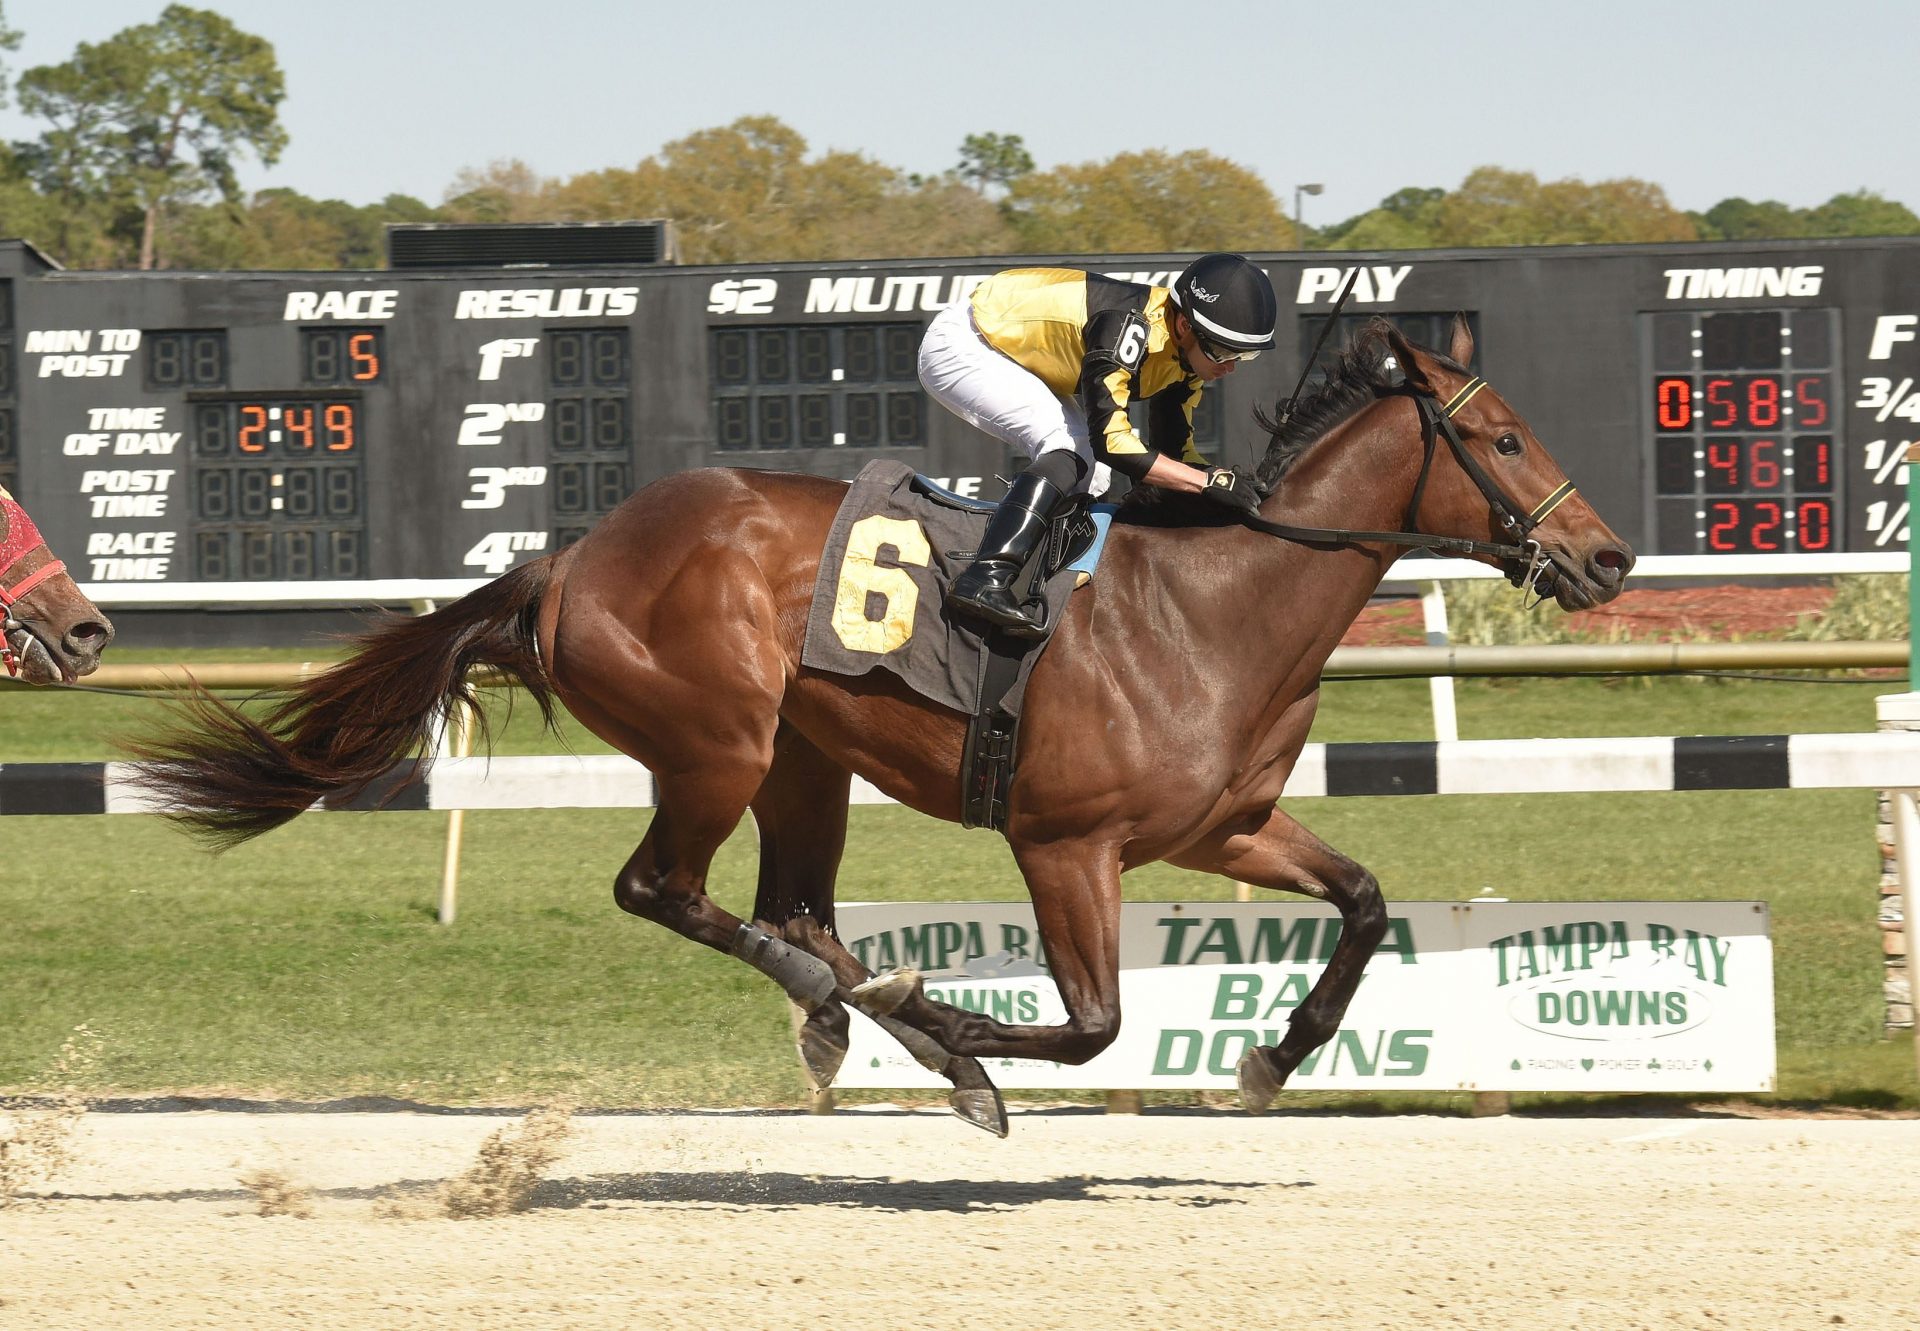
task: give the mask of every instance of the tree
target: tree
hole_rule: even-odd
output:
[[[673,219],[681,258],[691,263],[713,263],[1005,252],[1012,235],[992,202],[953,179],[917,180],[861,154],[834,150],[810,159],[805,138],[774,117],[744,117],[727,126],[695,131],[634,166],[586,173],[553,186],[541,197],[548,216],[565,221],[661,217]]]
[[[66,198],[129,203],[140,212],[139,268],[155,266],[157,225],[165,208],[216,193],[232,204],[241,198],[233,163],[249,150],[267,165],[276,161],[288,138],[277,120],[285,84],[270,43],[239,30],[218,13],[172,4],[155,23],[128,28],[99,44],[81,44],[67,64],[29,69],[20,80],[21,108],[53,124],[27,158],[42,187]]]
[[[960,180],[984,194],[997,190],[1003,192],[1016,181],[1034,171],[1035,164],[1020,135],[969,134],[963,141],[960,150],[960,163],[954,172]]]
[[[518,159],[496,159],[484,169],[463,169],[446,191],[442,207],[444,220],[459,222],[521,222],[551,219],[553,182],[541,178],[527,163]]]
[[[1408,187],[1395,192],[1373,209],[1332,225],[1318,233],[1323,248],[1339,250],[1377,250],[1433,247],[1438,205],[1446,196],[1446,191],[1439,188]]]
[[[1920,217],[1904,205],[1868,191],[1862,190],[1854,193],[1837,195],[1807,214],[1808,235],[1838,237],[1900,235],[1920,234]]]
[[[4,5],[0,5],[0,50],[12,51],[18,49],[22,39],[22,33],[9,27],[5,20]],[[6,105],[9,75],[4,66],[0,66],[0,106]]]
[[[1703,238],[1715,240],[1746,240],[1776,238],[1798,238],[1808,234],[1804,215],[1779,201],[1767,200],[1758,203],[1737,196],[1722,200],[1704,213],[1694,216]]]
[[[315,200],[287,188],[257,192],[243,207],[220,202],[209,205],[176,205],[167,217],[170,257],[177,266],[208,269],[332,270],[381,268],[385,261],[385,226],[389,223],[441,220],[436,211],[417,199],[392,194],[380,203],[358,207],[339,200]]]
[[[1284,249],[1291,243],[1294,231],[1268,186],[1253,172],[1203,150],[1176,153],[1148,150],[1027,175],[1014,182],[1007,199],[1010,219],[1025,248],[1036,253],[1106,253]]]
[[[1672,206],[1659,186],[1629,177],[1589,185],[1577,179],[1543,183],[1531,173],[1484,167],[1477,169],[1434,207],[1434,242],[1444,246],[1528,245],[1681,241],[1698,239],[1698,229],[1688,215]]]

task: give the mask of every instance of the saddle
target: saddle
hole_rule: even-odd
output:
[[[1045,606],[1046,638],[1020,639],[945,609],[945,590],[970,561],[994,505],[948,491],[897,461],[876,459],[854,479],[828,533],[808,618],[802,665],[855,677],[880,668],[896,676],[922,697],[970,717],[966,758],[962,767],[963,824],[1003,830],[1025,680],[1057,625],[1071,591],[1092,575],[1112,509],[1080,498],[1062,504],[1052,517],[1046,538],[1014,583],[1020,594]]]

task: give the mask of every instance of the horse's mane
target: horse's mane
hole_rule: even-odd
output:
[[[1391,349],[1386,336],[1391,324],[1377,316],[1366,323],[1351,343],[1329,366],[1325,377],[1307,389],[1288,417],[1279,419],[1285,403],[1277,403],[1272,414],[1256,406],[1254,419],[1269,435],[1268,447],[1254,474],[1259,492],[1263,497],[1275,492],[1293,464],[1310,445],[1381,396],[1396,389],[1402,381],[1400,368],[1390,364]],[[1137,484],[1123,500],[1115,519],[1145,525],[1204,525],[1231,520],[1231,515],[1197,497]],[[1468,372],[1446,355],[1423,348],[1431,358],[1447,369]]]

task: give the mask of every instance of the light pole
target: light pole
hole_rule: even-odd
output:
[[[1302,211],[1302,195],[1319,196],[1323,191],[1324,183],[1308,183],[1295,186],[1295,214],[1296,248],[1304,249],[1305,236]]]

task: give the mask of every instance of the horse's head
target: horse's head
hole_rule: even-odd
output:
[[[1617,597],[1634,562],[1634,553],[1579,494],[1524,420],[1488,385],[1463,368],[1471,363],[1474,345],[1465,318],[1455,318],[1447,360],[1412,344],[1390,325],[1383,331],[1421,414],[1425,452],[1407,516],[1408,529],[1524,548],[1525,557],[1473,556],[1502,567],[1516,582],[1529,581],[1541,596],[1552,595],[1564,610],[1584,609]]]
[[[106,617],[79,589],[45,543],[32,520],[6,490],[0,489],[0,630],[0,658],[9,673],[35,685],[76,679],[97,669],[101,652],[112,639],[113,629]]]

